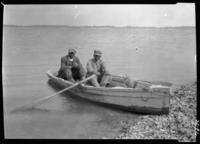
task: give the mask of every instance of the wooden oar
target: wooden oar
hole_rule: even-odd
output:
[[[43,103],[53,97],[63,92],[71,89],[77,86],[82,83],[87,81],[93,78],[95,75],[91,75],[91,76],[87,78],[72,85],[52,95],[48,96],[47,96],[43,98],[37,100],[31,103],[16,107],[16,108],[11,111],[12,112],[23,109],[30,109],[38,105]]]

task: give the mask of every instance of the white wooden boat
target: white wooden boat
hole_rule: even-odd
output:
[[[77,96],[90,101],[119,109],[133,112],[137,113],[150,114],[167,114],[169,113],[170,101],[170,95],[171,97],[170,90],[171,89],[169,86],[159,85],[152,84],[151,82],[143,81],[144,82],[138,81],[138,85],[145,85],[146,88],[142,87],[139,86],[135,88],[115,87],[101,87],[99,88],[91,86],[85,84],[81,84],[69,90],[72,93]],[[73,84],[72,82],[65,80],[61,78],[57,77],[57,72],[54,72],[48,71],[47,74],[51,81],[61,88],[65,88]]]

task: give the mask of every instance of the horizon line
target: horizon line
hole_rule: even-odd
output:
[[[24,26],[28,27],[31,26],[29,27],[34,26],[56,26],[60,27],[58,26],[73,27],[114,27],[118,28],[129,27],[135,27],[150,28],[170,28],[185,27],[197,27],[195,26],[189,26],[191,25],[186,26],[182,25],[184,26],[130,26],[132,25],[128,26],[130,25],[124,26],[119,26],[105,25],[100,26],[94,25],[82,25],[78,26],[72,25],[47,25],[49,24],[45,25],[46,24],[42,25],[38,24],[28,25],[24,25],[10,24],[3,24],[3,26]]]

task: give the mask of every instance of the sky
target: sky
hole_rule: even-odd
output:
[[[166,4],[160,5],[146,4],[94,4],[84,5],[86,4],[68,5],[70,4],[65,5],[61,4],[61,5],[15,5],[3,5],[4,10],[4,14],[3,23],[9,25],[59,25],[82,26],[145,26],[156,27],[179,26],[195,26],[195,3],[179,3],[177,4]]]

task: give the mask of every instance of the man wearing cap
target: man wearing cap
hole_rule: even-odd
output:
[[[66,80],[68,80],[72,82],[76,82],[75,81],[84,79],[85,73],[85,71],[79,59],[75,56],[76,52],[75,50],[71,48],[71,49],[68,50],[68,55],[62,57],[61,60],[61,66],[58,72],[58,77],[60,77]]]
[[[102,52],[98,50],[94,50],[93,58],[88,61],[87,64],[87,72],[86,76],[88,77],[93,74],[94,74],[97,76],[95,77],[89,81],[90,84],[96,87],[100,87],[100,86],[104,87],[108,85],[111,78],[110,74],[109,73],[106,68],[105,63],[100,59],[102,54]]]

